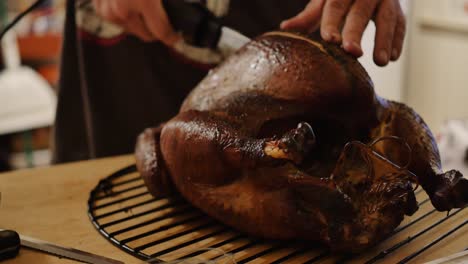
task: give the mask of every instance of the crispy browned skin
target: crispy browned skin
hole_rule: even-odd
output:
[[[407,106],[385,100],[375,95],[371,80],[358,62],[333,45],[327,44],[318,38],[283,32],[272,32],[261,36],[247,45],[208,75],[186,99],[179,114],[159,129],[148,130],[140,136],[136,151],[138,167],[153,194],[167,193],[173,186],[191,203],[217,219],[240,230],[257,236],[279,239],[300,239],[321,241],[337,251],[360,251],[383,239],[402,221],[404,214],[413,214],[417,207],[411,183],[418,182],[427,191],[435,207],[441,211],[467,205],[468,182],[457,172],[442,173],[438,151],[432,134],[419,116]],[[367,145],[380,137],[398,136],[402,142],[390,138],[371,147]],[[410,154],[403,141],[407,142],[412,151],[412,158],[407,170],[403,167]]]

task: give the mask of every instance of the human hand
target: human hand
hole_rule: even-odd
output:
[[[299,29],[311,32],[316,30],[320,24],[321,35],[324,40],[342,45],[345,50],[358,58],[364,54],[361,47],[361,42],[364,31],[370,20],[374,20],[376,27],[374,54],[374,61],[378,66],[383,66],[387,65],[389,61],[396,61],[400,56],[402,51],[406,28],[406,24],[404,15],[400,5],[399,0],[311,0],[302,12],[294,17],[282,22],[281,29]]]
[[[171,46],[181,38],[173,29],[165,11],[161,0],[93,0],[93,4],[97,14],[106,20],[122,27],[128,32],[138,37],[145,42],[160,41],[169,46]]]

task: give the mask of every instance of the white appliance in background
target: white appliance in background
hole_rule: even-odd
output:
[[[359,60],[368,72],[374,83],[377,94],[385,98],[398,101],[405,101],[405,84],[406,72],[405,74],[406,65],[408,42],[406,37],[405,41],[404,50],[400,58],[397,62],[390,62],[390,64],[385,67],[378,67],[373,61],[373,54],[375,34],[375,26],[373,22],[370,22],[368,27],[365,32],[362,41],[362,47],[365,54]],[[410,11],[411,6],[409,0],[400,0],[400,3],[409,21],[411,12]]]
[[[52,125],[55,117],[56,97],[52,89],[46,80],[31,68],[20,65],[20,59],[15,32],[9,31],[2,40],[2,52],[6,69],[0,72],[0,135],[23,131]]]
[[[435,10],[429,6],[428,11],[433,13],[434,15],[438,15],[442,16],[449,17],[452,19],[463,19],[468,22],[468,1],[466,0],[446,0],[442,1],[438,1],[434,3],[440,5],[440,8],[435,9]]]
[[[14,133],[49,126],[53,124],[55,117],[55,112],[57,100],[55,94],[47,81],[32,69],[21,65],[19,51],[16,37],[14,32],[10,31],[3,38],[1,44],[4,61],[6,68],[0,72],[0,135]],[[31,161],[36,166],[40,166],[50,164],[51,156],[49,149],[30,153],[17,153],[12,156],[10,162],[14,168],[26,168]],[[28,160],[30,155],[33,160]]]
[[[437,142],[439,147],[441,158],[443,170],[454,169],[458,170],[463,174],[465,178],[468,178],[468,120],[449,120],[443,125],[437,138]]]
[[[410,36],[411,40],[410,47],[411,51],[408,55],[407,101],[424,119],[432,130],[437,133],[447,120],[468,118],[468,108],[466,107],[468,95],[468,73],[467,69],[468,53],[468,11],[465,16],[464,5],[468,0],[463,1],[455,0],[412,0],[413,14]]]

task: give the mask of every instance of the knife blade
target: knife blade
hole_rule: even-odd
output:
[[[96,264],[124,264],[124,262],[97,255],[87,252],[79,250],[73,248],[69,248],[57,245],[51,243],[27,236],[19,234],[20,241],[21,246],[22,246],[37,250],[50,254],[55,255],[69,259],[87,263]],[[6,230],[0,229],[0,233],[1,232],[17,233],[10,230]],[[16,236],[8,236],[13,238]]]
[[[239,32],[231,28],[222,25],[219,19],[215,16],[206,8],[198,2],[188,2],[184,0],[163,0],[163,6],[168,16],[170,22],[176,31],[181,32],[185,40],[189,43],[197,47],[215,49],[220,51],[223,55],[228,56],[243,46],[251,40]]]
[[[220,52],[226,57],[232,54],[243,46],[247,43],[250,42],[250,39],[238,32],[228,27],[223,26],[221,29],[221,34],[218,43],[217,47]]]

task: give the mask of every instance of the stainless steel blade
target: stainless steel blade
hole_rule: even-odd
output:
[[[227,57],[232,54],[243,46],[251,40],[249,38],[234,30],[230,28],[226,27],[222,27],[221,34],[220,38],[218,42],[218,49],[220,50],[224,57]]]
[[[108,258],[90,253],[71,248],[62,247],[57,245],[37,239],[22,235],[20,235],[21,242],[21,246],[23,246],[56,255],[66,258],[92,264],[124,264],[124,262]]]

